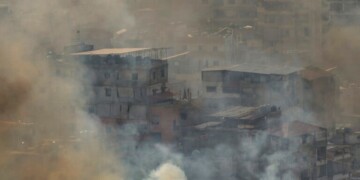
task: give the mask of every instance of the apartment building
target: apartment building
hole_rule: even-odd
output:
[[[332,26],[338,26],[336,27],[343,26],[356,26],[360,25],[360,14],[359,10],[360,6],[360,1],[356,0],[327,0],[329,4],[329,15],[330,21]]]
[[[326,14],[328,10],[328,6],[325,0],[300,1],[292,0],[260,0],[257,9],[258,15],[257,24],[256,26],[258,35],[262,41],[263,48],[268,51],[285,54],[291,57],[298,57],[305,62],[312,62],[321,58],[321,51],[323,31],[324,24],[327,23],[327,18]]]
[[[257,15],[256,4],[257,6],[257,1],[249,0],[197,0],[194,4],[199,13],[199,17],[200,24],[205,25],[210,28],[225,27],[223,26],[234,25],[239,27],[243,27],[247,25],[254,25]]]
[[[302,69],[297,67],[292,67],[272,65],[264,65],[243,63],[243,64],[221,67],[207,68],[202,71],[203,95],[207,105],[210,108],[222,108],[231,105],[254,106],[258,106],[264,104],[275,104],[279,106],[285,106],[299,104],[302,96],[301,88],[301,81],[297,73]]]
[[[70,76],[77,72],[76,63],[82,63],[87,69],[81,76],[87,76],[87,80],[91,84],[91,88],[93,93],[89,108],[91,112],[103,119],[111,121],[118,121],[131,119],[134,120],[146,120],[147,105],[156,103],[169,101],[173,98],[166,85],[168,78],[168,68],[167,61],[161,59],[166,56],[166,49],[162,48],[155,49],[151,48],[115,48],[107,49],[73,52],[67,55],[63,59],[62,64],[67,65],[64,69],[68,72]]]
[[[287,169],[293,172],[295,177],[302,180],[309,179],[326,180],[327,178],[327,129],[307,123],[299,121],[294,121],[290,122],[286,122],[275,128],[268,131],[270,135],[270,149],[271,149],[277,152],[282,151],[287,151],[293,153],[294,159],[298,165],[295,169],[291,169],[292,167],[287,164],[282,164],[283,168]]]

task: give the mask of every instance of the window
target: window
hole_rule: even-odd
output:
[[[218,47],[216,46],[214,46],[213,49],[213,51],[218,51]]]
[[[152,72],[152,79],[155,80],[156,78],[156,72]]]
[[[154,125],[159,125],[160,123],[160,117],[158,116],[153,116],[153,118],[151,118],[151,124]]]
[[[224,5],[224,0],[214,0],[214,4],[217,5],[222,6],[220,5]]]
[[[207,86],[206,89],[207,92],[216,92],[216,87],[214,86]]]
[[[104,75],[105,79],[109,79],[110,77],[110,73],[109,72],[105,72]]]
[[[119,112],[122,112],[122,105],[120,105],[119,108]]]
[[[322,177],[326,175],[326,165],[321,165],[319,168],[319,170],[318,177]]]
[[[330,6],[330,11],[338,12],[342,12],[343,10],[343,5],[340,3],[332,3]]]
[[[165,69],[161,69],[161,77],[165,77]]]
[[[309,35],[310,37],[310,31],[308,27],[305,27],[304,30],[304,35],[308,37]]]
[[[317,150],[317,159],[318,161],[323,160],[325,160],[326,156],[326,147],[318,147]]]
[[[111,97],[111,88],[105,88],[105,94],[107,97]]]
[[[121,79],[120,78],[120,72],[117,72],[117,80]]]
[[[177,123],[175,119],[173,122],[173,127],[172,128],[174,131],[177,130]]]
[[[132,76],[132,80],[134,81],[138,80],[138,73],[133,73]]]
[[[225,12],[222,10],[215,10],[215,16],[216,18],[220,18],[225,17]]]

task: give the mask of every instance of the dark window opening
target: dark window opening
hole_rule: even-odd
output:
[[[304,35],[308,37],[309,35],[310,37],[310,32],[309,28],[305,27],[304,30]]]
[[[214,86],[207,86],[206,89],[207,92],[216,92],[216,87]]]
[[[214,4],[217,5],[224,5],[224,1],[222,0],[214,0]]]
[[[138,74],[137,73],[133,73],[132,76],[132,80],[134,81],[138,80]]]
[[[153,72],[152,75],[152,79],[155,80],[156,78],[156,72]]]
[[[105,95],[108,97],[112,96],[111,95],[111,88],[105,88]]]
[[[216,10],[215,12],[215,16],[216,18],[220,18],[225,17],[225,12],[222,10]]]
[[[326,157],[326,147],[321,147],[317,148],[317,160],[324,160]]]
[[[161,77],[165,77],[165,69],[161,69]]]
[[[109,79],[110,77],[110,73],[107,72],[105,73],[104,74],[105,79]]]
[[[158,116],[154,116],[151,120],[151,124],[154,125],[159,125],[160,123],[160,118]]]
[[[121,79],[120,78],[120,74],[121,73],[117,72],[117,80]]]

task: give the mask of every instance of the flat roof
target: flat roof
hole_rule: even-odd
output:
[[[189,52],[191,51],[187,51],[187,52],[180,53],[175,55],[163,58],[162,60],[171,60],[179,57],[184,56],[191,53]]]
[[[255,112],[257,108],[253,107],[246,107],[240,106],[236,106],[229,109],[224,110],[211,115],[210,116],[214,117],[218,117],[235,118],[243,118],[248,116]]]
[[[300,72],[301,76],[305,79],[306,79],[310,81],[324,77],[331,77],[332,75],[331,73],[320,68],[314,67],[309,67],[307,68],[306,68]]]
[[[89,51],[76,53],[72,53],[71,55],[117,55],[133,53],[140,53],[149,50],[155,50],[157,49],[149,48],[109,48],[107,49],[102,49]]]
[[[211,122],[206,122],[195,126],[196,129],[202,130],[210,127],[214,127],[219,125],[223,123],[222,121],[209,121]]]
[[[269,130],[269,133],[275,136],[283,137],[287,138],[290,137],[301,136],[301,135],[317,133],[322,131],[326,129],[323,128],[318,126],[303,122],[299,121],[295,121],[291,122],[286,122],[282,123],[279,127],[272,129]]]
[[[229,66],[224,66],[209,68],[204,69],[201,71],[225,71],[244,72],[248,73],[267,74],[285,75],[290,74],[301,70],[304,69],[300,67],[284,66],[276,65],[272,64],[270,65],[258,64],[242,63],[244,64],[240,64]]]

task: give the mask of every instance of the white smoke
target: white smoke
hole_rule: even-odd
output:
[[[151,172],[150,176],[148,180],[187,180],[186,176],[182,169],[181,169],[177,166],[171,163],[163,163],[159,168],[152,172]]]

